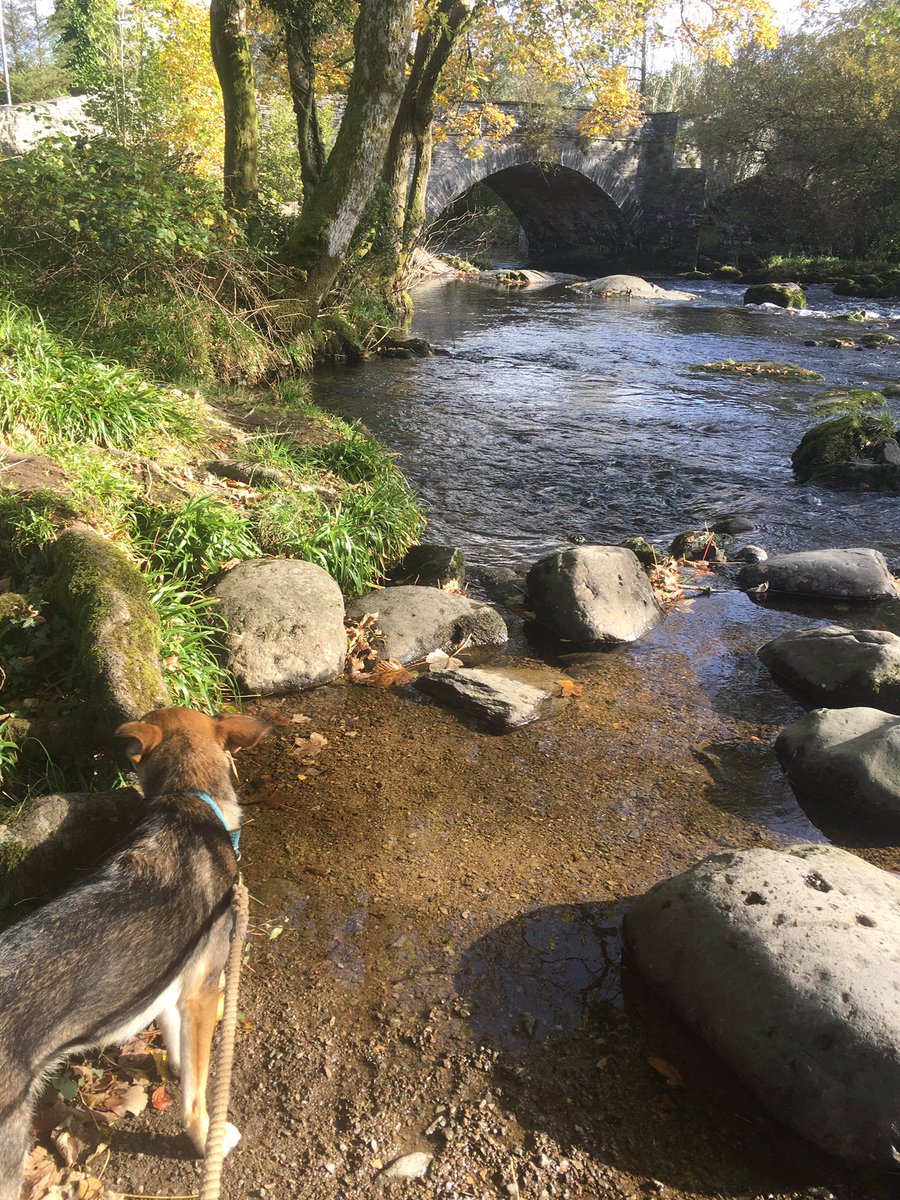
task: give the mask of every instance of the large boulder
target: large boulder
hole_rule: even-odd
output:
[[[770,304],[785,308],[805,309],[807,305],[806,297],[799,283],[762,283],[750,286],[746,289],[743,300],[744,305],[755,305]]]
[[[633,903],[625,917],[624,933],[637,967],[779,1119],[832,1155],[887,1171],[897,1168],[900,1085],[900,879],[832,846],[806,846],[719,853],[683,874],[663,882]]]
[[[806,432],[791,456],[792,467],[797,480],[802,483],[814,483],[837,488],[863,488],[895,493],[900,492],[900,445],[894,435],[890,414],[864,411],[861,405],[857,404],[846,411],[816,425]]]
[[[900,822],[900,717],[868,706],[842,709],[817,709],[782,730],[775,744],[776,754],[792,785],[798,793],[833,806],[886,821],[896,827]]]
[[[342,673],[346,652],[343,599],[338,584],[320,567],[307,561],[283,559],[254,559],[237,564],[220,579],[213,592],[220,601],[219,611],[226,625],[227,664],[243,692],[261,694],[283,693],[325,683]]]
[[[644,635],[662,620],[663,613],[635,554],[622,546],[578,546],[545,556],[533,565],[527,577],[528,603],[538,622],[559,638],[580,644],[627,643]]]
[[[773,676],[816,706],[838,707],[867,706],[900,713],[900,636],[885,630],[852,630],[834,624],[786,633],[763,645],[757,655]]]
[[[606,298],[650,299],[689,301],[697,299],[695,294],[674,289],[664,289],[637,276],[617,274],[570,285],[573,289],[591,293]]]
[[[483,661],[505,648],[508,636],[506,625],[499,613],[488,605],[432,587],[401,585],[371,592],[353,601],[348,607],[348,617],[357,621],[369,612],[377,614],[377,626],[383,636],[381,654],[383,658],[392,657],[404,664],[420,662],[432,651],[456,652],[461,646],[464,657],[470,662]]]
[[[764,583],[771,592],[839,599],[866,600],[892,599],[897,597],[897,591],[883,555],[879,552],[866,548],[847,548],[776,555],[763,562],[750,563],[743,567],[738,576],[738,584],[743,589],[757,588]]]

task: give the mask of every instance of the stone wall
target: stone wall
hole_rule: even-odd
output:
[[[56,134],[73,134],[88,127],[84,112],[85,97],[79,96],[66,96],[50,101],[9,106],[0,104],[0,155],[14,155],[24,153],[43,138]]]

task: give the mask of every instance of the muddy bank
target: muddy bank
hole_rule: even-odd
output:
[[[739,594],[699,600],[639,645],[603,657],[595,669],[572,668],[585,689],[553,719],[499,738],[471,731],[453,715],[400,693],[340,685],[280,701],[276,711],[309,717],[243,757],[245,874],[255,899],[232,1113],[245,1138],[226,1167],[224,1197],[360,1198],[379,1194],[381,1165],[415,1149],[434,1155],[426,1178],[389,1187],[423,1197],[769,1196],[860,1197],[879,1194],[882,1185],[852,1176],[775,1124],[621,962],[618,922],[629,897],[719,849],[824,837],[798,806],[776,767],[770,746],[780,727],[802,711],[774,686],[752,653],[757,644],[807,619],[757,608]],[[112,1130],[106,1185],[134,1195],[185,1195],[196,1191],[198,1175],[172,1109]],[[873,830],[839,828],[831,818],[828,836],[890,870],[900,866],[900,854]],[[315,730],[329,743],[311,765],[292,751],[293,740]]]

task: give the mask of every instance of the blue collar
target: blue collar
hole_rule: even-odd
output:
[[[195,795],[209,805],[222,823],[229,837],[237,860],[240,861],[240,853],[239,849],[240,835],[240,828],[233,830],[229,829],[222,811],[214,799],[206,793],[201,791],[191,791],[186,794]]]

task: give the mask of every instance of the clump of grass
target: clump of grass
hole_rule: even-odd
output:
[[[39,489],[26,498],[11,489],[0,489],[0,560],[23,574],[39,569],[44,550],[57,537],[61,527],[75,516],[75,510],[66,498],[53,491]]]
[[[332,472],[350,483],[373,482],[393,474],[402,479],[390,456],[380,444],[358,424],[342,424],[341,436],[324,444],[305,447],[301,460],[309,466]]]
[[[194,443],[201,435],[199,416],[187,399],[150,384],[136,372],[115,363],[105,363],[48,330],[41,318],[7,298],[0,297],[0,434],[9,438],[25,434],[44,442],[92,443],[105,448],[131,448],[148,439],[167,436]]]
[[[230,504],[208,494],[187,499],[183,504],[142,504],[134,513],[134,541],[136,550],[146,561],[150,569],[179,580],[194,579],[219,569],[230,561],[257,557],[261,551],[252,531],[249,516]]]
[[[232,676],[222,666],[224,623],[216,612],[217,600],[206,595],[196,586],[157,575],[151,585],[150,598],[161,624],[161,652],[170,698],[174,704],[214,711],[221,706],[224,698],[237,695],[237,688]]]

